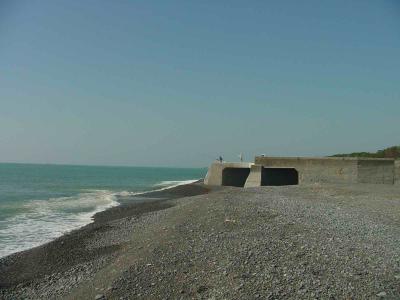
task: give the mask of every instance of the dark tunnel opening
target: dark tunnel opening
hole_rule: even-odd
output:
[[[263,168],[262,170],[261,183],[262,186],[274,186],[293,185],[297,185],[299,182],[299,178],[297,170],[293,168]]]
[[[227,186],[244,187],[245,184],[250,172],[250,168],[225,168],[222,172],[222,184],[223,186]]]

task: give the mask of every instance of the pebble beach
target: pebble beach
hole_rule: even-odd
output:
[[[0,260],[0,299],[243,299],[399,299],[400,292],[400,185],[309,185],[251,188],[247,189],[228,187],[208,188],[200,182],[146,195],[146,199],[132,203],[126,198],[122,205],[97,214],[92,223],[42,246],[8,256]]]

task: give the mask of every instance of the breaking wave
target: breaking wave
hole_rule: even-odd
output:
[[[0,258],[13,253],[29,249],[49,242],[61,236],[66,233],[84,226],[93,221],[93,216],[97,213],[118,205],[117,196],[133,196],[170,189],[179,186],[193,183],[199,180],[195,180],[173,181],[163,181],[154,185],[152,190],[140,192],[132,192],[126,191],[118,192],[114,192],[106,190],[91,190],[74,196],[68,197],[51,198],[47,200],[32,200],[25,203],[21,208],[22,212],[18,214],[0,221]]]
[[[72,230],[77,229],[90,223],[93,221],[93,217],[96,213],[118,205],[115,193],[104,190],[99,190],[68,197],[52,198],[48,200],[31,200],[23,205],[23,212],[0,222],[0,257],[16,252],[32,248],[50,241]]]

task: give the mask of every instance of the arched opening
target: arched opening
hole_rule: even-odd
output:
[[[225,168],[222,172],[222,184],[223,186],[227,186],[244,187],[245,184],[250,172],[250,168]]]
[[[297,185],[299,182],[299,178],[297,170],[293,168],[263,168],[262,170],[261,183],[262,186],[274,186],[293,185]]]

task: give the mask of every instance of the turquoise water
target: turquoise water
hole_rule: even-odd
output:
[[[197,180],[205,176],[206,169],[151,168],[139,167],[117,167],[83,166],[17,164],[16,164],[0,164],[0,257],[45,243],[67,232],[90,223],[95,213],[119,204],[117,200],[119,196],[129,195],[167,188]]]

